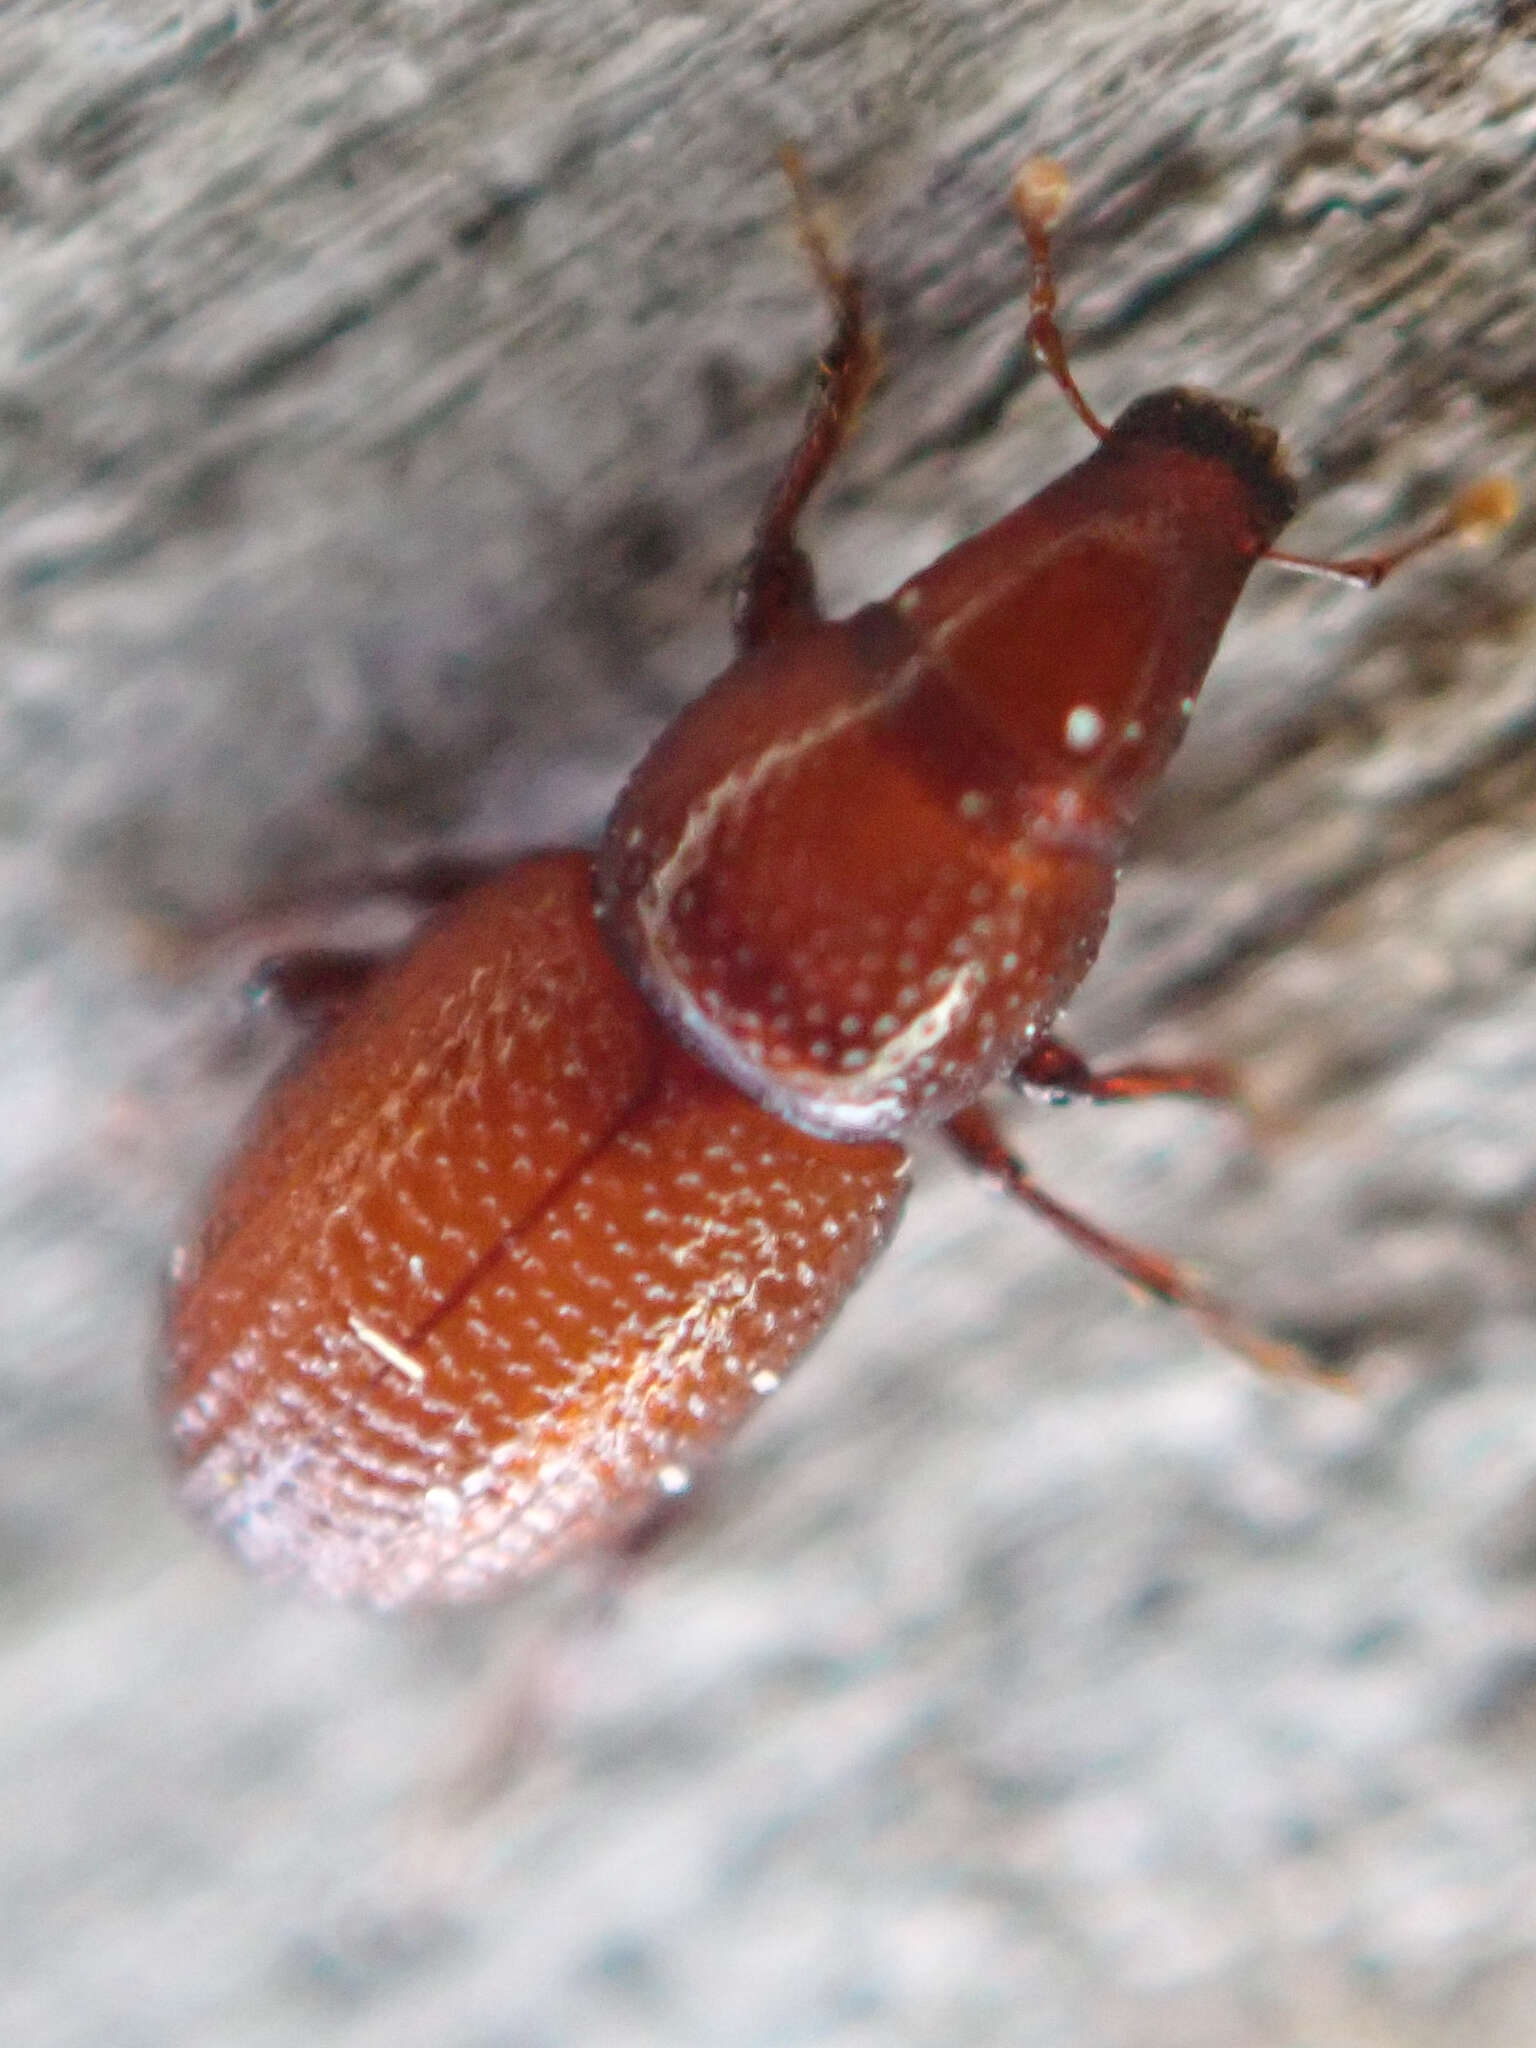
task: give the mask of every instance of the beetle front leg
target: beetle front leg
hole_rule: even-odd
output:
[[[738,651],[744,653],[819,618],[814,569],[795,538],[798,521],[808,499],[852,431],[862,405],[881,368],[878,342],[866,318],[862,277],[836,259],[826,224],[818,213],[799,151],[785,148],[782,162],[791,184],[796,231],[835,320],[833,336],[820,361],[818,388],[798,441],[763,510],[739,583],[733,610],[733,630]]]
[[[1073,1244],[1120,1275],[1137,1295],[1148,1295],[1186,1312],[1220,1345],[1269,1373],[1308,1380],[1337,1389],[1342,1382],[1300,1349],[1252,1328],[1229,1304],[1207,1291],[1193,1275],[1176,1263],[1108,1234],[1061,1204],[1039,1186],[1025,1163],[1008,1149],[986,1109],[975,1104],[949,1120],[943,1128],[966,1161],[1005,1192],[1048,1221]]]
[[[1008,1076],[1009,1085],[1023,1092],[1037,1092],[1057,1101],[1080,1099],[1102,1101],[1179,1097],[1232,1105],[1240,1100],[1236,1075],[1220,1062],[1193,1062],[1184,1067],[1133,1064],[1097,1073],[1079,1053],[1051,1035],[1041,1037],[1019,1061]]]

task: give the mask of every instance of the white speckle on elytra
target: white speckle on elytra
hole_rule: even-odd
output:
[[[766,1396],[777,1390],[781,1383],[781,1376],[770,1369],[762,1368],[752,1374],[750,1383],[753,1390],[761,1396]]]
[[[1092,706],[1084,704],[1073,707],[1065,720],[1064,739],[1070,751],[1088,753],[1098,744],[1104,733],[1105,722],[1101,713]]]
[[[691,1476],[686,1467],[675,1463],[669,1463],[659,1468],[656,1475],[657,1487],[665,1494],[676,1497],[687,1492],[691,1484]]]
[[[464,1504],[458,1492],[450,1486],[436,1485],[427,1489],[422,1498],[422,1510],[424,1519],[436,1527],[452,1528],[461,1518]]]
[[[376,1357],[392,1367],[414,1385],[422,1385],[426,1379],[426,1368],[402,1347],[354,1314],[349,1314],[347,1320],[349,1329],[354,1337]]]

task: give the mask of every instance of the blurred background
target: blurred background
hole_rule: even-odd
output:
[[[839,610],[880,592],[1085,453],[1085,434],[1021,354],[1021,262],[1006,183],[1024,153],[1061,155],[1079,191],[1060,243],[1064,322],[1095,405],[1180,379],[1246,398],[1283,427],[1304,492],[1294,547],[1359,551],[1494,466],[1536,488],[1536,16],[1523,0],[864,0],[670,9],[643,1],[35,0],[0,11],[0,963],[0,2031],[35,2048],[152,2044],[907,2048],[1524,2048],[1536,2007],[1536,685],[1529,516],[1494,550],[1443,552],[1371,597],[1261,568],[1124,884],[1118,925],[1068,1028],[1093,1053],[1239,1062],[1261,1123],[1178,1104],[1016,1113],[1020,1145],[1063,1199],[1183,1257],[1357,1382],[1357,1399],[1261,1385],[1172,1314],[1144,1307],[928,1148],[902,1236],[825,1345],[726,1457],[689,1519],[641,1561],[571,1569],[490,1610],[380,1622],[263,1593],[177,1517],[146,1392],[165,1259],[285,1034],[235,1001],[251,948],[178,945],[193,923],[435,850],[589,840],[627,764],[723,661],[732,571],[803,404],[822,319],[794,245],[775,150],[797,139],[871,277],[890,355],[886,384],[812,523],[826,597]]]

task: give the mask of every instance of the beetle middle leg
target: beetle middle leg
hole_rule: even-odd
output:
[[[818,387],[798,441],[763,509],[737,590],[733,612],[733,631],[739,653],[764,644],[820,617],[812,565],[796,538],[797,523],[808,499],[852,431],[862,405],[879,374],[881,352],[865,311],[863,280],[858,272],[837,260],[827,227],[818,212],[799,151],[786,147],[781,158],[791,185],[796,228],[817,282],[834,315],[834,331],[819,363]]]
[[[1239,1102],[1239,1089],[1235,1073],[1222,1062],[1194,1062],[1182,1067],[1135,1064],[1098,1072],[1080,1054],[1056,1037],[1046,1034],[1036,1041],[1008,1075],[1009,1085],[1021,1091],[1041,1093],[1055,1100],[1080,1099],[1102,1101],[1179,1097],[1228,1104]]]
[[[1009,1195],[1049,1222],[1072,1243],[1119,1274],[1137,1292],[1186,1311],[1215,1341],[1265,1371],[1292,1378],[1304,1378],[1335,1388],[1342,1384],[1302,1350],[1253,1328],[1228,1304],[1208,1291],[1191,1273],[1174,1262],[1111,1235],[1058,1202],[1038,1184],[1027,1165],[1008,1148],[986,1108],[977,1103],[947,1121],[945,1131],[966,1161]]]
[[[324,1028],[336,1022],[353,1004],[381,966],[394,957],[395,949],[299,948],[265,958],[248,975],[241,994],[254,1007],[278,1009],[296,1023],[309,1028]]]
[[[156,945],[172,969],[192,972],[204,958],[228,946],[276,942],[274,951],[260,960],[244,984],[248,1000],[280,1008],[302,1024],[331,1023],[360,991],[372,969],[398,953],[398,944],[363,950],[283,945],[290,920],[352,910],[371,900],[395,900],[424,914],[447,907],[471,889],[505,871],[506,856],[431,855],[391,870],[356,873],[271,891],[232,910],[180,921],[155,932]]]

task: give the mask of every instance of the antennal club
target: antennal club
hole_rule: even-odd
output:
[[[1467,545],[1485,545],[1512,522],[1520,506],[1518,489],[1509,477],[1491,473],[1464,487],[1428,526],[1392,547],[1370,555],[1333,560],[1303,556],[1279,550],[1267,550],[1262,558],[1285,567],[1366,588],[1374,588],[1405,563],[1448,540],[1458,540]]]

